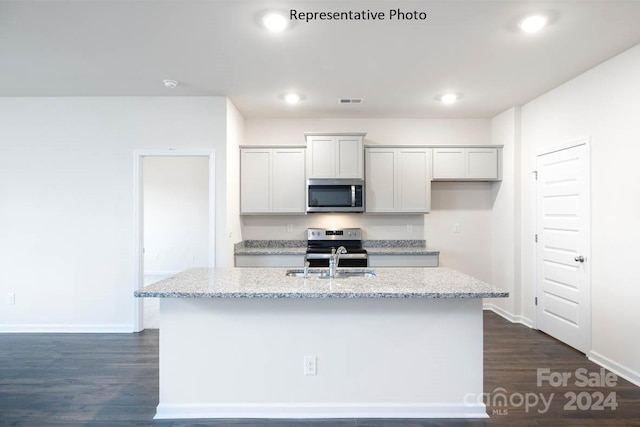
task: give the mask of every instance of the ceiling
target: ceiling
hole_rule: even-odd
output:
[[[489,118],[515,105],[521,105],[640,42],[640,1],[449,1],[294,1],[144,0],[0,1],[0,96],[228,96],[246,118],[337,118]],[[387,20],[293,22],[289,29],[279,34],[269,33],[259,25],[260,16],[269,9],[308,11],[358,11],[385,12]],[[551,16],[552,23],[539,34],[529,36],[515,30],[517,20],[528,13],[543,11]],[[427,12],[426,20],[388,20],[391,10]],[[443,105],[434,98],[446,91],[462,92],[463,98],[454,105]],[[289,90],[301,93],[305,99],[295,106],[287,105],[280,97]],[[361,105],[340,105],[339,98],[363,98]],[[165,88],[162,79],[176,79],[180,84],[174,89]]]

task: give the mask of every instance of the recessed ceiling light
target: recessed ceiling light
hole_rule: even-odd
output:
[[[175,89],[173,88],[177,87],[178,83],[177,81],[168,79],[163,80],[163,82],[164,86],[170,89]]]
[[[285,94],[283,98],[288,104],[296,104],[301,100],[301,96],[295,93],[287,93],[289,94]]]
[[[265,14],[262,18],[262,22],[265,28],[270,31],[275,32],[280,32],[287,28],[288,22],[284,15],[278,12],[270,12]]]
[[[546,26],[548,22],[548,18],[546,16],[537,14],[538,15],[532,15],[527,17],[520,21],[518,26],[523,32],[528,33],[536,33]]]
[[[456,102],[462,97],[461,94],[455,93],[446,93],[437,97],[436,99],[445,104],[452,104]]]

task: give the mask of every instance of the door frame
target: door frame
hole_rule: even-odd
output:
[[[588,249],[584,252],[587,262],[583,264],[587,271],[586,284],[589,300],[587,305],[588,311],[588,319],[585,323],[586,333],[586,347],[585,352],[588,357],[591,349],[592,331],[592,302],[591,271],[591,209],[591,137],[584,137],[555,145],[540,148],[536,152],[534,169],[536,174],[536,178],[534,194],[534,232],[538,236],[540,223],[538,216],[538,200],[537,163],[540,156],[583,145],[585,146],[586,156],[587,193],[585,194],[588,210],[586,213],[586,226],[585,230],[588,234]],[[540,290],[538,284],[538,256],[539,246],[535,242],[534,258],[533,263],[534,297],[538,297]],[[539,330],[538,325],[538,308],[534,305],[533,315],[534,313],[533,325],[534,329]]]
[[[144,285],[144,256],[143,252],[144,240],[143,189],[142,162],[145,157],[208,157],[208,183],[209,187],[208,196],[208,263],[207,268],[213,268],[215,264],[215,150],[181,150],[159,149],[157,150],[134,150],[133,157],[134,233],[133,251],[134,261],[134,269],[133,292],[142,289]],[[140,332],[143,328],[143,298],[133,298],[133,332]]]

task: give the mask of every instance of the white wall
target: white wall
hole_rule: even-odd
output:
[[[492,184],[482,183],[434,183],[432,187],[432,211],[427,215],[352,215],[262,216],[256,217],[246,216],[242,218],[242,239],[306,239],[305,229],[309,227],[362,227],[365,239],[426,239],[429,248],[441,251],[441,265],[452,267],[487,281],[491,280],[491,265],[488,258],[491,248],[490,215],[492,204]],[[245,121],[245,145],[305,145],[304,132],[366,132],[365,144],[397,145],[444,144],[491,144],[491,121],[486,119],[249,119]],[[460,233],[453,233],[453,221],[461,223]],[[286,224],[293,225],[293,233],[287,233]],[[407,224],[412,224],[413,231],[407,232]]]
[[[242,216],[242,224],[243,236],[245,240],[307,240],[306,228],[340,228],[359,227],[363,228],[363,239],[367,240],[374,239],[424,239],[424,215],[394,215],[332,214],[315,213],[307,215],[268,215]],[[414,228],[410,233],[406,230],[409,223]],[[287,225],[291,225],[291,233],[287,229]]]
[[[491,243],[492,235],[491,230],[492,188],[496,183],[480,182],[433,182],[432,187],[432,210],[425,218],[425,235],[431,247],[440,251],[440,266],[452,268],[466,273],[486,282],[491,282]],[[454,224],[459,224],[459,232],[454,232]]]
[[[234,263],[233,256],[233,244],[242,240],[242,235],[240,219],[240,196],[239,192],[240,184],[240,163],[239,146],[243,144],[244,138],[244,118],[233,104],[227,99],[227,156],[226,161],[227,169],[226,188],[228,189],[226,202],[227,212],[226,234],[228,237],[225,251],[228,255],[226,267],[233,267]]]
[[[531,237],[534,233],[534,183],[530,172],[534,169],[536,153],[539,149],[586,137],[591,137],[591,220],[592,324],[591,357],[614,368],[640,383],[640,309],[640,273],[637,256],[640,245],[640,186],[640,169],[637,162],[640,157],[640,121],[637,116],[640,109],[640,49],[639,45],[598,66],[522,107],[522,168],[520,176],[522,180],[522,279],[523,315],[532,319],[534,314],[533,298],[535,286],[533,282],[535,248]]]
[[[365,144],[404,144],[408,145],[433,144],[491,144],[491,121],[484,119],[246,119],[245,144],[254,145],[272,145],[305,144],[304,132],[366,132]]]
[[[142,162],[144,213],[144,275],[172,274],[191,267],[208,265],[209,237],[209,159],[205,157],[160,157],[146,156]]]
[[[495,117],[492,121],[492,142],[503,146],[502,167],[503,179],[492,188],[494,201],[491,215],[492,231],[492,251],[491,255],[492,267],[492,274],[491,283],[504,289],[510,293],[509,298],[488,300],[484,302],[511,320],[521,322],[531,326],[533,321],[529,318],[521,317],[520,256],[520,218],[521,214],[520,203],[520,163],[521,159],[520,146],[520,108],[514,107]]]
[[[225,181],[226,98],[212,97],[86,97],[70,98],[0,98],[0,296],[5,300],[8,292],[16,293],[16,305],[3,304],[0,313],[0,331],[132,331],[134,322],[134,287],[133,152],[137,149],[216,149],[216,203],[217,247],[225,247],[226,194]],[[217,264],[226,264],[227,254],[217,250]]]

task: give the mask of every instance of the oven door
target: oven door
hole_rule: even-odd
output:
[[[364,212],[364,187],[363,180],[343,179],[312,179],[307,181],[307,212]]]
[[[339,267],[368,267],[368,257],[366,253],[348,253],[346,254],[342,254],[339,259]],[[316,267],[314,268],[322,267],[329,268],[330,253],[326,253],[307,252],[306,257],[306,261],[308,261],[310,267]]]

